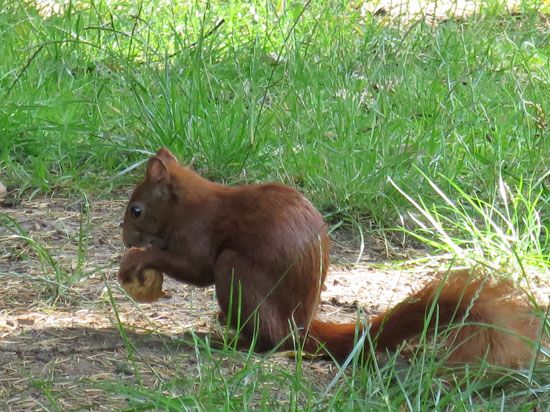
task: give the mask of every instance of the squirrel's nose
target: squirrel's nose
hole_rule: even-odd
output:
[[[122,228],[123,226],[123,222],[120,222],[119,224],[119,228]]]

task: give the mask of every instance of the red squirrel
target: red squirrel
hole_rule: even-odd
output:
[[[321,291],[329,266],[329,240],[326,223],[314,206],[298,191],[280,184],[264,184],[230,187],[206,180],[188,168],[182,166],[167,149],[163,148],[148,160],[146,178],[135,187],[126,209],[123,224],[123,240],[128,249],[121,262],[118,276],[121,282],[137,276],[146,268],[156,269],[177,280],[197,286],[215,285],[216,296],[223,316],[251,342],[255,338],[256,350],[261,351],[273,348],[292,349],[294,344],[288,336],[298,329],[307,352],[326,351],[338,361],[346,359],[363,330],[354,323],[344,324],[328,323],[315,319]],[[462,271],[440,282],[436,281],[391,309],[369,320],[367,345],[374,341],[376,351],[394,350],[406,339],[419,335],[425,327],[427,313],[433,308],[430,325],[441,327],[453,322],[459,324],[466,319],[467,325],[457,328],[449,341],[449,363],[476,363],[482,357],[492,364],[514,367],[529,361],[532,353],[530,342],[536,339],[540,323],[529,303],[514,296],[515,292],[509,281],[491,283]]]

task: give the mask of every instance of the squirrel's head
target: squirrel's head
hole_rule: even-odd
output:
[[[170,224],[171,208],[176,204],[177,199],[171,179],[169,168],[179,165],[176,159],[167,149],[163,148],[148,160],[146,178],[136,186],[127,205],[122,226],[124,244],[128,247],[150,247],[162,249],[167,248],[166,233]]]

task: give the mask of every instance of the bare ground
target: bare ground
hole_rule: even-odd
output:
[[[219,329],[216,319],[217,308],[213,288],[199,289],[167,279],[164,289],[171,296],[153,304],[137,305],[130,301],[119,288],[116,279],[118,260],[123,249],[119,225],[125,201],[93,201],[86,215],[86,204],[58,198],[42,198],[0,210],[20,225],[19,232],[27,232],[24,239],[6,228],[10,225],[4,220],[0,226],[0,277],[3,287],[0,296],[0,410],[34,410],[47,407],[52,399],[62,408],[88,408],[109,410],[126,404],[123,396],[113,396],[97,386],[104,381],[137,382],[152,386],[161,379],[169,379],[184,370],[194,370],[197,360],[190,331],[205,334]],[[394,304],[433,278],[432,273],[442,264],[436,260],[397,265],[392,269],[380,263],[390,258],[402,260],[425,255],[424,251],[416,249],[394,248],[382,239],[370,238],[365,245],[365,253],[358,256],[359,242],[348,234],[338,236],[333,247],[333,262],[322,297],[320,317],[337,321],[355,320],[357,308],[363,308],[367,314],[377,313]],[[313,376],[318,383],[328,382],[334,375],[336,369],[330,362],[315,360],[309,363],[305,373]],[[282,353],[266,357],[258,356],[258,361],[270,368],[277,364],[292,370],[294,362]],[[550,291],[549,284],[536,277],[541,298]],[[119,325],[123,324],[136,351],[128,347],[120,332]],[[56,273],[68,287],[57,296],[55,283]],[[32,246],[33,241],[45,247],[41,255],[53,257],[51,264],[37,252],[41,249]],[[86,254],[79,261],[79,250]],[[136,366],[140,371],[139,375],[134,374]],[[233,364],[228,369],[239,367]]]

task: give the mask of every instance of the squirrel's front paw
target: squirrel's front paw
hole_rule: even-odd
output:
[[[121,284],[131,281],[134,279],[140,280],[143,283],[143,277],[141,274],[145,268],[142,262],[143,260],[143,248],[132,247],[127,250],[122,256],[118,273],[118,279]]]

